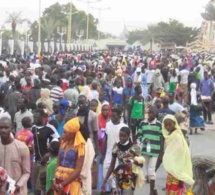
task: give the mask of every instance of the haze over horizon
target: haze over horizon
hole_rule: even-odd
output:
[[[210,0],[180,0],[182,1],[166,0],[161,1],[159,0],[153,0],[145,2],[141,0],[126,1],[124,0],[103,0],[100,2],[94,3],[89,6],[94,8],[105,7],[109,7],[112,9],[108,10],[102,11],[101,16],[101,30],[104,32],[111,33],[115,35],[119,35],[122,31],[125,24],[129,30],[144,28],[148,25],[152,23],[156,23],[162,21],[168,21],[169,18],[176,19],[188,26],[200,27],[203,20],[200,14],[204,11],[204,7],[208,2]],[[22,11],[22,17],[30,19],[32,22],[38,19],[39,13],[39,0],[30,1],[32,2],[30,4],[28,0],[9,0],[1,2],[0,13],[0,27],[4,23],[7,17],[6,10],[7,12],[18,11]],[[71,2],[71,0],[42,0],[42,12],[51,5],[55,3],[65,4]],[[76,9],[87,11],[87,4],[83,2],[77,0],[73,0],[73,4],[78,8]],[[98,18],[98,11],[96,10],[90,9],[90,13],[94,15],[94,17]]]

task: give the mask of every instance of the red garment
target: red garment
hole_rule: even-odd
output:
[[[99,125],[99,130],[107,128],[106,127],[106,122],[107,122],[106,118],[103,117],[101,113],[98,117]]]
[[[106,124],[108,119],[110,119],[111,115],[111,109],[109,105],[108,106],[109,110],[108,114],[108,118],[103,117],[102,112],[98,117],[99,126],[98,139],[99,150],[102,150],[105,144],[105,140],[106,142],[105,137],[103,131],[101,131],[101,130],[106,128]],[[102,107],[107,106],[107,104],[105,104],[101,107],[104,108]]]
[[[67,90],[69,86],[69,84],[68,80],[64,79],[62,79],[63,83],[61,89],[62,87],[63,92]]]
[[[22,86],[22,89],[29,89],[29,90],[33,88],[33,86]]]
[[[102,112],[98,117],[99,126],[99,130],[107,128],[106,127],[107,118],[104,118],[102,114]],[[109,105],[108,106],[109,110],[108,115],[108,119],[112,118],[111,117],[111,109]],[[104,104],[101,109],[101,111],[103,107],[108,105],[106,104]]]

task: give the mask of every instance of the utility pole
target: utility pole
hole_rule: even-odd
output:
[[[71,44],[71,37],[72,35],[71,36],[72,30],[72,10],[73,12],[72,7],[73,6],[72,3],[74,1],[71,0],[70,5],[69,19],[68,22],[68,43]]]
[[[98,20],[99,18],[98,27],[98,40],[100,40],[100,36],[101,38],[100,34],[101,36],[101,12],[106,10],[110,10],[112,8],[108,7],[104,7],[104,8],[99,7],[101,8],[96,8],[92,7],[90,8],[98,11]]]
[[[57,32],[60,36],[60,49],[62,52],[62,49],[63,37],[66,33],[66,29],[67,28],[63,27],[60,29],[58,26]]]
[[[86,41],[88,44],[89,36],[89,19],[90,11],[89,13],[90,8],[90,4],[96,3],[102,1],[100,0],[86,0],[88,1],[82,0],[77,0],[81,2],[87,3],[87,13],[88,11],[87,16],[87,20],[86,35]]]
[[[39,12],[38,27],[38,57],[40,57],[41,51],[41,0],[39,0]]]

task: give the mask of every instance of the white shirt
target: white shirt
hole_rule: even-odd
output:
[[[99,98],[99,94],[97,90],[91,90],[92,99],[94,99],[98,100]]]
[[[187,84],[188,83],[188,79],[189,71],[185,69],[183,70],[181,70],[179,74],[181,76],[181,80],[180,83],[183,84]]]
[[[107,147],[106,154],[104,162],[104,166],[105,165],[109,166],[112,158],[112,151],[114,144],[119,142],[119,133],[121,128],[123,127],[127,127],[127,125],[123,123],[117,124],[119,125],[115,125],[111,122],[113,121],[109,121],[106,126],[107,142]]]
[[[170,82],[176,82],[177,84],[178,80],[178,77],[176,76],[177,77],[171,76],[170,77]]]
[[[23,129],[22,123],[22,119],[25,117],[30,117],[33,124],[33,115],[31,111],[27,110],[23,113],[20,112],[22,111],[19,111],[15,114],[14,121],[16,124],[16,132],[17,132]]]
[[[169,104],[169,109],[176,113],[179,112],[183,112],[185,110],[183,106],[176,102],[172,103],[174,104]]]
[[[152,83],[154,74],[155,72],[155,70],[146,70],[145,74],[146,74],[147,83]]]

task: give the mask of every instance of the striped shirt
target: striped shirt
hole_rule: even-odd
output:
[[[59,102],[63,97],[63,90],[58,86],[54,86],[56,87],[53,87],[50,94],[51,98],[53,101],[54,102]]]
[[[162,130],[162,126],[160,122],[156,119],[155,120],[151,122],[151,123],[146,120],[142,121],[139,127],[138,132],[138,136],[137,134],[139,141],[143,144],[142,153],[144,155],[148,155],[154,157],[158,157],[159,154],[161,149],[161,142]],[[150,142],[151,150],[152,151],[148,153],[146,149],[146,145],[145,141],[147,138]]]

